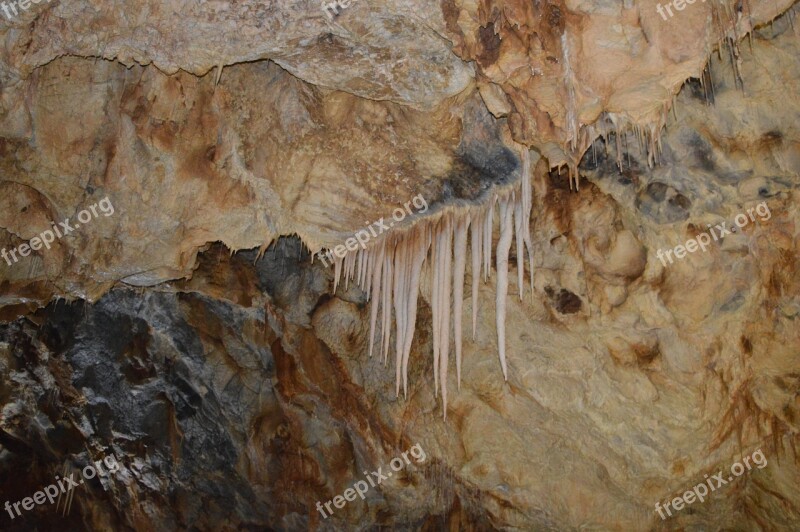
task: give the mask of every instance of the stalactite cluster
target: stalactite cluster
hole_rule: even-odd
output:
[[[530,229],[532,202],[531,166],[528,149],[523,147],[521,154],[523,164],[521,180],[513,186],[493,192],[486,204],[461,207],[449,207],[437,216],[421,220],[407,229],[395,231],[365,249],[359,249],[335,260],[334,293],[343,279],[346,287],[354,280],[366,293],[371,302],[370,314],[369,357],[373,355],[377,343],[383,358],[384,364],[388,363],[392,318],[395,326],[395,359],[396,393],[399,398],[402,382],[403,395],[407,398],[408,378],[408,365],[416,323],[417,307],[423,265],[429,268],[433,334],[434,388],[436,396],[441,392],[444,418],[447,412],[447,384],[451,339],[454,340],[457,382],[460,389],[462,354],[462,310],[468,246],[471,250],[472,296],[472,336],[474,340],[477,323],[479,279],[482,271],[485,283],[491,277],[494,215],[497,203],[500,235],[495,256],[497,274],[496,295],[496,317],[498,354],[504,378],[508,378],[505,338],[506,299],[508,290],[509,253],[515,239],[518,261],[518,286],[521,299],[524,289],[524,274],[523,257],[528,256],[531,290],[533,286],[533,254]]]
[[[591,124],[579,124],[575,90],[574,74],[570,61],[569,40],[565,32],[561,40],[563,53],[564,83],[567,97],[565,101],[566,121],[566,132],[562,147],[566,162],[560,162],[554,165],[561,174],[561,166],[567,165],[570,188],[579,190],[578,163],[588,148],[594,149],[594,141],[598,138],[604,138],[607,151],[609,136],[613,133],[615,138],[616,160],[619,169],[623,168],[623,154],[629,152],[628,139],[630,133],[636,142],[639,152],[647,161],[649,167],[653,168],[660,160],[662,150],[661,137],[670,109],[676,118],[675,96],[682,85],[675,87],[671,99],[664,101],[660,108],[654,108],[645,119],[635,118],[624,113],[605,111]],[[741,53],[738,45],[744,34],[749,34],[752,43],[753,22],[749,4],[745,2],[737,2],[735,11],[732,3],[712,4],[712,20],[720,37],[715,47],[718,57],[722,59],[723,49],[728,51],[735,86],[743,88],[744,84],[740,72]],[[698,80],[706,94],[706,98],[713,101],[714,85],[710,70],[707,64]],[[746,23],[741,28],[738,22],[745,20],[741,15],[743,9],[746,15]],[[792,21],[792,11],[788,20]]]

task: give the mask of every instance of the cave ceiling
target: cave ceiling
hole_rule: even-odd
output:
[[[17,0],[0,4],[0,280],[0,466],[23,487],[0,481],[0,494],[16,502],[49,482],[55,472],[111,448],[122,464],[118,475],[78,495],[68,523],[88,529],[408,529],[631,530],[798,530],[800,517],[796,444],[800,443],[800,201],[800,32],[794,0],[594,0],[394,0],[283,1]],[[330,517],[316,507],[417,442],[428,461]],[[665,520],[652,507],[758,449],[770,464]],[[44,507],[0,526],[56,528],[55,511]]]

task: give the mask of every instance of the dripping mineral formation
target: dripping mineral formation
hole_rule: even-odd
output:
[[[463,292],[466,272],[468,231],[472,226],[470,243],[473,271],[472,297],[473,335],[477,323],[478,275],[482,263],[485,280],[491,272],[492,244],[492,214],[495,204],[499,204],[500,236],[496,254],[497,287],[496,306],[496,322],[498,353],[504,379],[508,379],[505,336],[506,299],[508,290],[509,252],[515,235],[517,257],[528,255],[533,289],[533,254],[530,231],[532,200],[530,157],[527,148],[520,151],[523,164],[519,183],[491,195],[490,199],[482,205],[446,207],[434,216],[421,219],[403,231],[388,236],[369,248],[359,249],[335,258],[334,293],[343,275],[346,282],[355,280],[371,300],[369,356],[373,354],[376,338],[380,343],[384,363],[388,358],[390,347],[390,328],[394,317],[395,343],[396,393],[399,397],[402,381],[403,395],[407,398],[409,358],[415,331],[422,269],[428,258],[432,316],[434,391],[441,392],[444,419],[447,414],[447,382],[452,328],[454,334],[457,383],[461,384]],[[521,262],[518,271],[518,291],[522,300],[524,271]],[[382,336],[375,335],[379,327]]]

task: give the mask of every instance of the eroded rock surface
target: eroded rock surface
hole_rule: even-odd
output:
[[[19,501],[47,485],[68,466],[80,468],[112,451],[122,466],[116,474],[81,487],[66,518],[47,504],[12,520],[2,511],[2,529],[366,529],[675,530],[795,530],[800,522],[800,376],[799,204],[800,166],[800,30],[793,26],[791,2],[695,3],[663,22],[653,2],[354,2],[330,22],[317,2],[101,3],[75,0],[35,5],[4,27],[0,78],[0,247],[11,250],[108,197],[114,208],[12,265],[0,259],[0,501]],[[446,422],[433,377],[432,272],[425,266],[409,369],[408,398],[396,398],[394,361],[369,356],[370,306],[366,293],[350,282],[333,291],[335,271],[312,257],[421,194],[427,204],[391,231],[396,236],[448,213],[479,206],[521,181],[527,149],[533,183],[533,290],[518,294],[517,273],[525,259],[511,250],[506,323],[508,382],[501,373],[495,324],[497,274],[479,283],[477,328],[472,339],[472,298],[463,299],[464,346],[460,390],[451,367]],[[769,461],[665,520],[653,509],[759,448]],[[317,508],[417,443],[427,456],[325,519]],[[681,259],[674,248],[719,225],[732,230],[740,214],[747,223]],[[714,44],[729,43],[707,63]]]

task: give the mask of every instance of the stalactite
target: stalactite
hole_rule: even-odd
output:
[[[365,284],[362,287],[366,293],[367,299],[371,299],[371,292],[373,275],[372,274],[374,268],[374,264],[376,253],[376,247],[365,250],[366,255],[366,259],[365,261],[366,267],[364,279],[361,281]]]
[[[357,286],[363,286],[364,282],[364,276],[366,269],[366,262],[367,255],[364,250],[358,250],[357,255],[358,253],[357,282]]]
[[[524,246],[522,232],[523,234],[523,221],[522,216],[523,206],[522,201],[513,201],[514,215],[514,223],[516,248],[518,280],[518,289],[520,301],[522,301],[524,287]]]
[[[393,264],[394,250],[394,239],[390,238],[387,242],[387,248],[384,255],[384,264],[382,294],[383,292],[382,318],[382,347],[384,366],[387,363],[389,350],[392,298]]]
[[[644,150],[643,143],[644,145],[643,136],[643,132],[641,128],[638,124],[634,124],[633,129],[634,136],[636,140],[638,152],[641,157]]]
[[[367,250],[363,249],[360,249],[356,252],[358,256],[356,263],[356,276],[355,283],[363,289],[366,285],[365,278],[367,267],[368,258],[369,254]]]
[[[439,269],[441,245],[439,239],[441,223],[440,219],[439,226],[432,232],[431,271],[431,278],[432,282],[431,291],[432,330],[433,336],[433,359],[434,381],[434,391],[435,397],[438,397],[439,381],[439,353],[440,345],[438,340],[439,328],[439,294],[441,289],[440,274]]]
[[[494,209],[494,204],[498,197],[493,194],[489,203],[488,210],[485,220],[484,231],[483,251],[484,263],[484,282],[487,282],[491,274],[492,237],[493,229],[492,229]]]
[[[523,145],[522,152],[523,169],[522,172],[522,192],[523,214],[523,240],[527,250],[529,265],[531,293],[533,292],[534,284],[533,253],[532,241],[530,228],[532,208],[532,189],[531,174],[530,153],[527,147]]]
[[[505,352],[505,329],[506,301],[508,285],[508,256],[511,245],[512,218],[513,213],[507,198],[500,200],[500,220],[501,230],[497,248],[496,266],[497,272],[496,311],[496,318],[499,356],[504,377],[507,381],[507,370]]]
[[[457,381],[458,388],[460,391],[461,375],[462,345],[462,318],[463,296],[466,266],[467,241],[468,229],[470,222],[469,212],[467,215],[456,220],[454,252],[455,256],[453,290],[454,334],[455,346]]]
[[[352,279],[356,256],[356,253],[348,253],[345,258],[344,265],[344,272],[345,290],[348,290],[350,280]]]
[[[444,212],[432,222],[422,221],[403,232],[397,232],[383,238],[367,248],[348,253],[344,259],[335,256],[334,292],[344,276],[346,285],[349,280],[356,282],[371,300],[370,313],[369,356],[374,352],[379,322],[384,365],[388,364],[388,356],[393,318],[395,329],[395,392],[398,397],[402,380],[404,398],[408,396],[408,365],[415,331],[422,269],[427,259],[430,271],[434,384],[435,397],[441,390],[443,417],[447,416],[447,382],[451,334],[454,335],[457,383],[460,390],[463,349],[463,305],[467,260],[467,244],[471,242],[472,296],[472,338],[476,337],[480,275],[488,282],[492,267],[494,203],[499,203],[500,236],[497,247],[495,267],[497,271],[496,314],[498,353],[504,378],[508,379],[506,352],[505,329],[509,258],[512,240],[516,241],[518,277],[517,281],[521,299],[524,292],[524,258],[527,251],[530,274],[530,285],[533,290],[533,251],[530,225],[532,209],[532,189],[530,155],[528,148],[522,147],[522,178],[515,187],[492,193],[487,204]]]
[[[395,346],[396,396],[399,397],[399,393],[401,380],[402,356],[404,347],[404,336],[406,331],[405,322],[407,318],[407,310],[406,306],[407,294],[405,282],[407,264],[406,255],[406,250],[408,243],[408,239],[403,239],[398,242],[395,251],[393,289],[394,295],[395,320],[396,330]]]
[[[471,228],[472,276],[472,339],[475,339],[477,326],[478,304],[478,295],[482,254],[482,246],[483,242],[482,231],[484,222],[482,213],[472,219]]]
[[[711,61],[709,61],[708,66],[708,72],[709,86],[711,91],[712,103],[714,103],[716,99],[715,90],[713,79],[713,77]]]
[[[628,136],[630,132],[640,149],[644,146],[643,150],[647,160],[648,167],[653,168],[661,159],[662,149],[661,133],[665,127],[670,109],[674,109],[674,103],[671,108],[665,104],[656,120],[641,124],[632,121],[629,117],[612,113],[605,113],[605,119],[586,127],[587,135],[586,139],[601,137],[605,140],[604,144],[607,157],[609,153],[608,144],[613,133],[616,151],[615,158],[618,168],[623,171],[623,158],[627,159],[630,168],[630,153]],[[572,160],[565,163],[570,167],[570,174],[576,178],[578,186],[580,182],[578,168]]]
[[[563,60],[564,76],[564,82],[567,92],[566,111],[567,141],[570,145],[570,151],[576,150],[578,142],[578,134],[580,127],[577,111],[578,107],[576,101],[574,74],[571,66],[570,47],[568,32],[564,31],[561,36],[561,43]]]
[[[403,341],[400,345],[400,352],[398,357],[398,361],[401,367],[401,375],[403,375],[403,381],[407,383],[407,376],[405,373],[406,364],[404,366],[406,345],[411,345],[407,335],[413,335],[415,328],[414,324],[409,324],[412,314],[411,305],[412,299],[415,306],[417,303],[416,297],[412,297],[411,289],[413,272],[414,256],[416,242],[415,239],[415,231],[411,231],[406,240],[406,244],[404,262],[405,263],[403,280],[404,304],[404,310],[405,316],[403,324]],[[413,313],[413,319],[417,319],[415,310]]]
[[[453,221],[451,215],[446,215],[442,234],[443,247],[442,251],[441,278],[442,286],[440,303],[441,311],[439,335],[440,335],[440,375],[444,418],[446,419],[447,409],[447,380],[449,357],[451,304],[452,270]]]
[[[413,229],[411,237],[413,242],[412,255],[412,263],[409,287],[409,300],[408,304],[409,312],[402,363],[403,382],[404,398],[407,398],[408,362],[411,350],[416,321],[417,311],[417,305],[422,267],[427,255],[430,244],[430,239],[429,232],[422,226],[418,226]]]
[[[369,357],[372,357],[379,304],[382,295],[381,288],[381,277],[384,260],[385,241],[381,241],[376,247],[372,249],[374,253],[373,269],[371,277],[373,286],[375,287],[375,292],[372,294],[371,305],[370,336]]]
[[[336,293],[340,279],[342,271],[342,265],[343,259],[337,256],[334,259],[334,285],[333,292]]]

